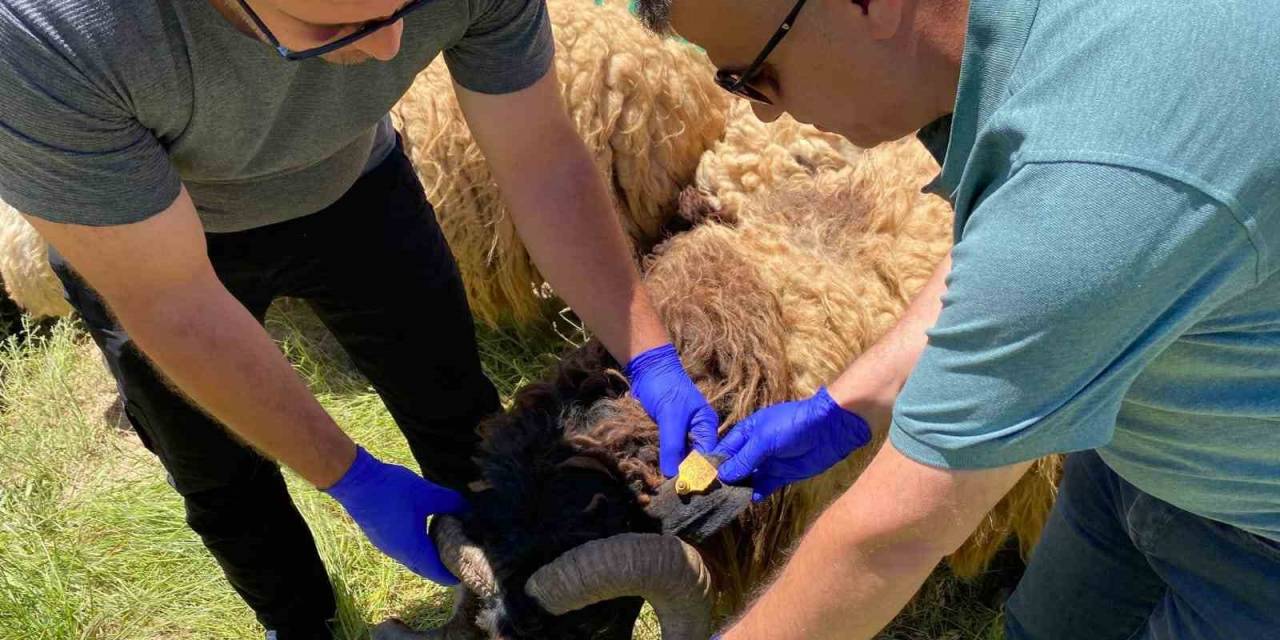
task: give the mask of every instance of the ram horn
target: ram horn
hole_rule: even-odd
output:
[[[432,519],[430,530],[442,562],[461,582],[469,591],[478,596],[486,599],[494,597],[498,590],[498,584],[492,567],[482,550],[466,536],[461,521],[453,517],[442,515]]]
[[[711,614],[714,596],[711,577],[697,550],[672,535],[627,533],[585,543],[565,553],[533,574],[526,584],[526,592],[552,615],[560,615],[611,599],[638,596],[648,601],[658,616],[664,640],[705,640],[711,633]]]

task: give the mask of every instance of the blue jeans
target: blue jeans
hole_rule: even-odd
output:
[[[1197,516],[1143,493],[1113,472],[1093,451],[1068,456],[1059,498],[1027,571],[1006,608],[1006,640],[1260,640],[1280,637],[1280,544],[1222,523]]]

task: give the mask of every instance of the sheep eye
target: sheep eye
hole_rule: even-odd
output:
[[[590,513],[599,507],[608,500],[603,493],[596,493],[589,504],[583,511],[583,513]]]

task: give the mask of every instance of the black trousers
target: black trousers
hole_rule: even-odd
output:
[[[273,298],[287,296],[305,299],[377,391],[406,438],[425,478],[459,489],[477,475],[472,461],[477,421],[500,408],[497,393],[480,368],[472,320],[456,265],[410,163],[399,147],[386,162],[360,180],[334,205],[313,215],[243,232],[207,235],[208,255],[221,282],[261,323]],[[278,466],[243,444],[171,388],[137,349],[97,296],[55,251],[49,260],[104,356],[123,396],[126,414],[147,448],[158,456],[185,502],[187,519],[265,628],[279,630],[279,639],[321,637],[323,621],[335,615],[334,596],[310,532],[289,497]]]

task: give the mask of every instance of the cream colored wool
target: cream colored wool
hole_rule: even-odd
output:
[[[847,166],[830,168],[811,176],[801,171],[734,200],[738,210],[670,239],[647,261],[645,282],[673,336],[690,373],[723,418],[725,429],[763,406],[807,396],[832,379],[894,324],[951,245],[951,211],[942,199],[920,193],[920,187],[936,173],[937,166],[916,140],[904,140],[856,154]],[[858,477],[883,442],[878,440],[816,479],[789,487],[701,548],[716,578],[724,614],[737,611],[762,583],[823,509]],[[1019,533],[1026,548],[1036,540],[1055,493],[1057,460],[1040,462],[950,561],[957,572],[971,577],[981,571],[1010,533]],[[647,448],[656,449],[656,432],[633,399],[618,399],[594,434],[606,451],[627,449],[622,443],[648,439]],[[652,492],[661,481],[653,465],[642,462],[657,455],[652,451],[620,466],[636,485]]]
[[[792,179],[804,178],[846,169],[856,162],[863,151],[838,135],[822,132],[812,126],[799,123],[788,115],[783,115],[770,123],[764,123],[757,119],[747,101],[738,101],[730,109],[724,137],[703,156],[698,166],[695,184],[703,193],[714,196],[720,206],[730,212],[737,210],[743,204]]]
[[[68,314],[71,309],[63,297],[61,285],[47,263],[47,245],[32,226],[15,210],[0,200],[0,276],[11,299],[33,317],[60,316]]]
[[[626,235],[639,253],[656,243],[673,214],[680,191],[692,182],[700,157],[724,132],[728,96],[712,82],[713,70],[705,56],[691,46],[652,35],[617,2],[601,7],[588,0],[552,0],[548,2],[557,48],[557,71],[570,117],[592,153],[611,194]],[[459,264],[474,314],[485,323],[528,322],[545,311],[543,299],[534,293],[543,282],[517,235],[482,155],[466,127],[443,62],[437,61],[421,75],[393,113],[405,136],[408,153],[418,171]]]

